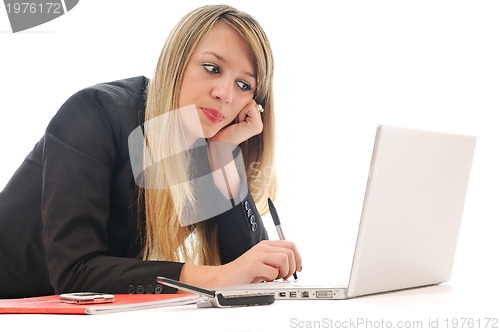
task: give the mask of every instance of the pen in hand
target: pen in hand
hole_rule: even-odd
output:
[[[268,198],[268,203],[270,211],[272,218],[277,230],[278,235],[280,240],[285,240],[285,239],[281,226],[280,220],[275,207],[271,199],[272,198]],[[293,274],[295,280],[297,280],[297,275],[295,271]]]

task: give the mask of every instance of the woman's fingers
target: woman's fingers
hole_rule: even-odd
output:
[[[251,137],[261,133],[263,129],[263,125],[262,118],[258,110],[258,106],[254,100],[251,100],[240,112],[237,117],[237,121],[243,129],[244,128],[248,132],[247,136]]]
[[[301,259],[294,243],[287,241],[271,241],[265,240],[255,246],[256,249],[260,250],[260,259],[261,263],[266,265],[271,266],[277,270],[277,275],[272,279],[268,279],[268,280],[281,279],[279,278],[287,279],[297,271],[298,262],[301,264]]]
[[[294,243],[282,240],[264,240],[255,245],[241,256],[223,267],[225,271],[224,276],[227,284],[241,284],[253,282],[270,281],[283,278],[288,279],[295,272],[301,270],[302,262],[300,255]]]
[[[290,260],[294,260],[295,264],[294,265],[294,271],[292,271],[292,274],[297,271],[300,272],[302,271],[302,259],[300,254],[295,244],[295,243],[289,241],[283,240],[263,240],[265,241],[261,241],[261,243],[269,245],[269,246],[289,249],[294,254],[290,255],[289,256]]]
[[[275,280],[279,278],[279,269],[278,269],[271,265],[267,264],[260,264],[259,263],[258,268],[255,272],[256,272],[256,276],[253,278],[252,283],[260,282],[265,281],[271,281]]]
[[[233,123],[223,128],[209,140],[215,142],[217,141],[230,142],[237,145],[259,134],[263,131],[263,125],[262,118],[257,109],[257,105],[255,101],[251,100],[238,114]]]

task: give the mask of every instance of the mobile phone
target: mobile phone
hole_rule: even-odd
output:
[[[271,304],[275,302],[275,297],[274,293],[262,293],[248,294],[225,296],[221,293],[217,291],[213,291],[182,283],[178,281],[160,276],[156,278],[158,283],[171,287],[183,290],[200,295],[205,299],[197,303],[197,306],[201,308],[208,307],[239,307],[244,306],[267,305]]]
[[[60,295],[60,301],[65,303],[78,304],[90,304],[105,303],[114,302],[114,295],[110,294],[101,293],[93,292],[77,292],[75,293],[68,293]]]
[[[267,305],[271,304],[275,302],[275,295],[270,293],[265,293],[245,294],[225,296],[217,291],[216,296],[197,303],[197,307],[201,308],[210,307],[220,307],[218,308],[229,307],[253,306],[262,305]]]

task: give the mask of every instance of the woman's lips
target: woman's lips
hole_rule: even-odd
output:
[[[216,124],[222,122],[224,119],[224,114],[219,111],[215,109],[207,108],[203,108],[203,107],[199,109],[203,112],[203,113],[212,123]]]

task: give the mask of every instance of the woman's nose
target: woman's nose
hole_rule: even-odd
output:
[[[234,85],[232,79],[221,77],[221,78],[217,80],[212,90],[212,96],[217,99],[218,99],[224,103],[228,103],[232,102]]]

